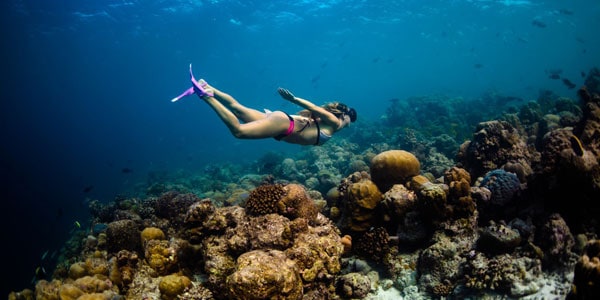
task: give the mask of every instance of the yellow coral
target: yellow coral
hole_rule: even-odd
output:
[[[349,197],[352,203],[354,203],[360,207],[372,210],[376,207],[378,203],[382,200],[382,195],[376,184],[372,180],[365,179],[351,185],[349,189]]]
[[[61,300],[75,300],[77,299],[85,293],[82,290],[76,286],[72,284],[63,284],[59,289],[59,296]]]
[[[165,239],[165,235],[163,231],[159,228],[153,227],[148,227],[143,230],[142,229],[141,235],[142,247],[149,240],[163,240]]]
[[[88,274],[87,271],[86,266],[84,262],[77,262],[73,264],[72,264],[69,269],[69,277],[74,280],[82,277]]]
[[[38,281],[35,287],[35,299],[42,300],[58,300],[59,298],[58,291],[61,285],[61,281],[55,279],[50,282],[46,280],[42,280]]]
[[[464,180],[465,180],[469,185],[471,181],[471,177],[469,173],[465,169],[457,167],[452,167],[452,168],[445,172],[444,175],[445,182],[447,183]]]
[[[381,191],[385,192],[395,184],[403,184],[410,178],[419,174],[420,172],[420,164],[417,158],[412,153],[402,150],[389,150],[380,153],[374,157],[371,162],[371,175],[372,179],[377,185]]]
[[[187,277],[182,275],[173,274],[163,277],[159,284],[159,289],[161,293],[161,298],[165,300],[172,300],[177,299],[179,294],[181,294],[192,285],[191,280]]]
[[[160,274],[165,274],[171,270],[177,263],[177,257],[174,249],[170,247],[168,241],[162,240],[149,240],[145,247],[145,257],[147,262],[150,267]]]
[[[370,179],[364,179],[351,184],[348,189],[348,207],[350,214],[350,218],[346,221],[349,228],[354,231],[364,231],[373,225],[376,215],[373,211],[381,201],[383,197],[377,186]]]
[[[424,186],[425,184],[430,183],[430,181],[426,176],[420,175],[416,175],[418,176],[413,176],[407,186],[407,187],[416,192],[420,191]]]
[[[600,240],[590,240],[586,246],[583,254],[575,266],[574,279],[573,283],[575,287],[574,289],[575,299],[595,299],[600,293]]]

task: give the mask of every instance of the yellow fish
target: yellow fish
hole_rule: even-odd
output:
[[[81,228],[81,224],[77,221],[74,222],[74,223],[77,228]]]

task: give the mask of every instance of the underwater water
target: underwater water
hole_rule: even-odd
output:
[[[591,0],[571,1],[484,0],[458,1],[202,1],[180,0],[175,1],[7,0],[0,3],[3,52],[1,61],[3,98],[0,105],[2,226],[4,254],[2,294],[30,286],[37,267],[50,263],[73,230],[77,230],[89,218],[88,203],[93,199],[107,202],[147,181],[150,174],[165,172],[203,172],[208,164],[250,164],[271,151],[292,156],[305,147],[268,140],[238,140],[233,137],[211,109],[194,96],[173,103],[169,100],[189,87],[188,66],[192,62],[196,76],[227,92],[249,107],[295,112],[300,109],[282,100],[275,90],[282,86],[318,104],[337,99],[356,109],[362,122],[377,122],[386,112],[391,100],[427,95],[474,98],[486,93],[497,93],[526,100],[536,99],[541,89],[575,99],[577,90],[589,69],[600,64],[600,38],[600,3]]]

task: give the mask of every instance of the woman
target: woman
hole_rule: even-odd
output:
[[[245,106],[241,104],[231,96],[211,86],[204,80],[195,81],[190,64],[190,75],[192,83],[192,87],[171,101],[175,102],[187,95],[196,94],[211,106],[235,137],[247,139],[273,138],[291,143],[303,145],[321,145],[331,138],[333,134],[356,120],[357,116],[355,110],[337,102],[329,103],[323,106],[318,106],[305,99],[295,97],[288,89],[279,88],[278,93],[285,99],[304,108],[298,115],[290,115],[282,111],[270,111],[262,112]]]

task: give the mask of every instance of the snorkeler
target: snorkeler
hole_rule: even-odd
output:
[[[210,105],[236,138],[249,139],[273,138],[290,143],[302,145],[321,145],[331,138],[334,133],[356,121],[357,115],[355,110],[339,102],[334,102],[318,106],[305,99],[296,97],[287,89],[279,88],[278,92],[282,98],[305,108],[296,115],[290,115],[282,111],[270,111],[262,112],[245,106],[241,104],[231,96],[211,86],[202,79],[197,81],[194,77],[190,63],[190,75],[193,86],[177,97],[170,101],[175,102],[186,96],[195,94]]]

